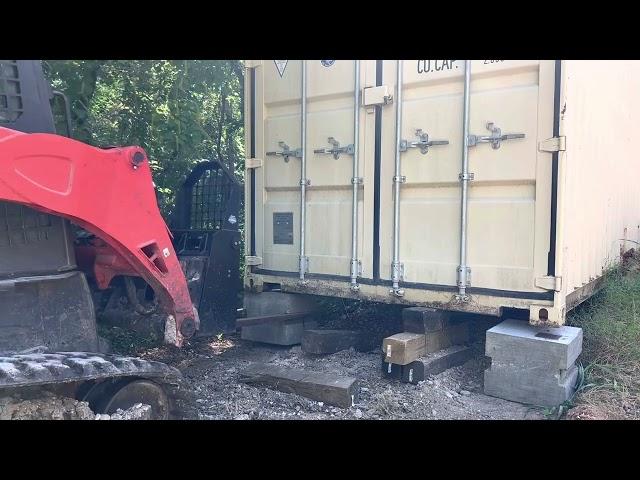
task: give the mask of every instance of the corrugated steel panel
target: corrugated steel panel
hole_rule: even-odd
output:
[[[563,322],[568,298],[570,308],[583,287],[599,277],[604,267],[618,260],[626,228],[627,249],[640,240],[640,190],[634,184],[640,162],[632,146],[638,135],[640,62],[474,60],[471,64],[470,101],[470,134],[489,136],[488,123],[506,133],[522,133],[525,137],[503,140],[497,149],[483,142],[469,148],[469,165],[474,177],[469,186],[468,263],[471,270],[470,301],[461,302],[455,297],[460,238],[460,178],[463,137],[464,60],[407,60],[403,62],[401,139],[410,144],[401,155],[401,175],[407,178],[400,188],[399,262],[404,265],[404,298],[390,295],[394,213],[393,187],[398,89],[396,61],[360,61],[360,85],[365,103],[359,107],[359,166],[357,250],[361,268],[359,293],[350,289],[353,156],[343,151],[338,158],[313,151],[329,147],[329,136],[344,146],[354,143],[354,61],[306,61],[306,178],[311,182],[306,191],[305,255],[310,259],[304,283],[299,283],[301,158],[266,155],[282,151],[284,143],[293,151],[301,147],[302,61],[265,60],[248,62],[246,143],[254,158],[246,191],[248,230],[247,255],[261,259],[246,276],[247,286],[258,288],[263,281],[279,283],[287,290],[409,304],[426,304],[454,309],[498,313],[500,307],[530,308],[532,321]],[[274,225],[284,216],[293,218],[293,243],[274,241]],[[410,147],[420,141],[419,134],[449,142],[424,149]],[[566,151],[553,152],[556,135],[564,136]]]

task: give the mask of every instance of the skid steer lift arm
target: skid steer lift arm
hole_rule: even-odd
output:
[[[100,149],[60,136],[49,134],[27,134],[0,127],[0,200],[20,203],[40,211],[64,217],[100,238],[104,243],[98,242],[95,246],[93,269],[99,289],[107,288],[112,277],[117,274],[137,275],[143,278],[155,292],[160,307],[167,315],[165,326],[165,341],[179,346],[199,328],[198,314],[191,301],[186,280],[171,241],[169,231],[158,209],[150,168],[145,152],[139,147]]]

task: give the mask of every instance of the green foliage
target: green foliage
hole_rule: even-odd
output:
[[[613,418],[622,418],[630,416],[636,418],[640,415],[638,408],[640,404],[640,257],[636,256],[628,259],[624,266],[617,267],[606,273],[603,289],[595,296],[574,310],[568,317],[569,324],[583,328],[583,352],[580,359],[587,365],[584,369],[583,388],[579,389],[578,401],[585,404],[604,405]]]
[[[231,60],[52,60],[44,62],[44,67],[54,89],[64,92],[70,99],[74,129],[73,138],[98,147],[138,145],[145,149],[149,157],[161,208],[166,215],[172,210],[176,190],[195,163],[203,159],[219,158],[241,178],[244,171],[243,130],[243,66],[241,61]]]
[[[583,358],[591,363],[595,362],[602,365],[611,365],[640,364],[640,271],[626,271],[620,268],[607,273],[604,286],[601,292],[570,314],[570,324],[583,328],[584,341],[583,350]]]

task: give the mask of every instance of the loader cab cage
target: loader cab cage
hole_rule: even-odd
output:
[[[230,170],[219,160],[199,162],[187,177],[176,197],[176,208],[171,219],[171,229],[174,239],[174,246],[188,281],[191,297],[199,312],[201,326],[199,334],[204,335],[235,331],[235,319],[238,309],[242,304],[239,294],[241,290],[240,265],[241,240],[238,225],[243,188]]]
[[[0,63],[0,123],[13,123],[23,114],[23,105],[19,79],[17,61],[12,61],[2,60]]]
[[[27,133],[56,133],[50,101],[53,97],[53,93],[43,74],[42,67],[40,61],[25,60],[0,60],[0,126]]]
[[[220,162],[216,160],[200,162],[188,176],[178,194],[176,200],[176,210],[173,218],[172,227],[177,230],[190,230],[213,231],[224,229],[230,229],[237,230],[237,214],[240,203],[240,185],[231,172]]]
[[[212,168],[204,170],[200,176],[191,187],[191,197],[190,228],[202,230],[219,230],[224,224],[225,218],[223,218],[231,193],[231,186],[222,168]]]

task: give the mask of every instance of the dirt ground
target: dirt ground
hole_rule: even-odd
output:
[[[240,340],[236,335],[225,339],[200,341],[180,350],[169,347],[160,347],[148,350],[141,357],[165,362],[179,369],[184,374],[184,381],[178,401],[179,414],[186,419],[232,419],[239,420],[262,419],[482,419],[545,419],[541,412],[523,405],[483,395],[483,372],[490,361],[483,356],[483,342],[477,341],[473,346],[476,355],[462,366],[451,369],[417,385],[404,383],[384,377],[381,371],[381,352],[358,353],[352,349],[325,356],[311,356],[302,353],[300,346],[279,347]],[[255,361],[318,372],[325,372],[357,378],[360,386],[360,401],[349,409],[334,407],[296,395],[244,384],[238,381],[241,370]]]
[[[0,420],[148,420],[152,414],[150,405],[137,404],[126,410],[119,409],[111,415],[103,414],[95,414],[90,408],[88,403],[42,391],[36,398],[24,398],[17,396],[6,396],[0,397]]]

